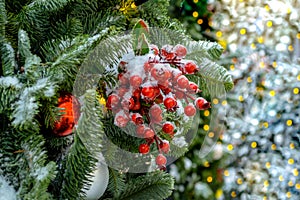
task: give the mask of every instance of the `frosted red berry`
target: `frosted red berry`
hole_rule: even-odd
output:
[[[142,138],[144,137],[145,125],[141,124],[136,127],[136,132],[137,136],[138,136]]]
[[[133,121],[136,125],[143,124],[143,118],[141,114],[137,113],[133,113],[131,116],[132,123]]]
[[[142,83],[142,78],[138,75],[134,75],[130,77],[130,85],[135,88],[138,88]]]
[[[177,83],[180,88],[184,89],[189,87],[189,80],[183,75],[182,75],[178,77],[177,82]]]
[[[168,141],[167,140],[163,140],[159,145],[160,150],[164,153],[168,153],[170,149],[170,146]]]
[[[155,135],[154,131],[150,128],[145,128],[144,133],[144,137],[146,138],[150,138],[154,136]]]
[[[118,105],[120,100],[119,96],[115,94],[112,94],[108,96],[107,103],[106,105],[108,109],[112,109],[112,108],[117,106]]]
[[[162,130],[166,133],[172,133],[174,130],[174,125],[172,123],[168,122],[167,122],[163,124]]]
[[[197,109],[201,110],[205,110],[209,108],[210,108],[210,104],[207,100],[202,97],[200,97],[195,100],[195,105]]]
[[[186,115],[190,117],[195,115],[196,113],[196,109],[194,105],[192,104],[188,104],[184,109],[185,116]]]
[[[187,62],[184,67],[186,73],[191,74],[195,73],[198,69],[197,65],[193,62]]]
[[[122,128],[126,126],[129,120],[127,116],[123,115],[117,115],[115,118],[115,125]]]
[[[166,157],[162,154],[159,154],[156,158],[156,163],[158,166],[162,166],[166,165],[167,161]]]
[[[177,101],[172,97],[167,97],[166,99],[165,97],[164,104],[167,110],[169,110],[177,106]]]
[[[190,82],[189,85],[189,90],[193,92],[193,93],[197,93],[199,91],[198,87],[194,82]]]
[[[187,52],[187,51],[186,47],[180,44],[178,44],[173,48],[175,52],[177,58],[182,58],[186,56]]]
[[[140,144],[139,147],[139,152],[143,154],[145,154],[149,153],[150,147],[148,144]]]

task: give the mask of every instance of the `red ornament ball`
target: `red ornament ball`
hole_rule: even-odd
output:
[[[54,124],[54,128],[53,130],[56,135],[61,136],[65,136],[70,135],[73,131],[74,126],[77,124],[80,115],[79,111],[80,109],[80,105],[76,98],[70,94],[64,94],[59,97],[58,102],[58,107],[63,109],[59,111],[63,113],[61,116],[60,120],[58,121]]]

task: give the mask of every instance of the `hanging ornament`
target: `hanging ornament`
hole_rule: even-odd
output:
[[[74,127],[77,123],[79,116],[79,107],[80,107],[79,103],[75,97],[70,94],[64,94],[59,97],[58,102],[58,108],[62,108],[60,112],[64,113],[61,116],[59,121],[58,121],[54,124],[54,128],[53,130],[56,135],[61,136],[66,136],[72,133]]]
[[[109,173],[108,166],[103,162],[98,162],[96,170],[91,174],[92,176],[92,180],[91,178],[92,183],[87,190],[83,191],[86,193],[86,199],[89,200],[98,200],[104,193],[108,185],[109,179]]]

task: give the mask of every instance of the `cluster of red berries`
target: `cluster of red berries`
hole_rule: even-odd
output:
[[[165,45],[160,49],[155,45],[150,45],[151,52],[143,56],[135,56],[127,61],[121,61],[118,67],[118,72],[119,86],[115,92],[110,95],[107,100],[107,108],[115,114],[114,121],[115,125],[119,127],[126,127],[129,122],[133,123],[136,127],[136,137],[145,138],[145,142],[139,146],[139,152],[146,155],[150,150],[150,146],[155,142],[159,152],[156,158],[156,163],[160,169],[164,169],[167,162],[166,157],[162,154],[167,154],[170,149],[169,141],[163,140],[159,137],[158,133],[162,130],[162,134],[166,134],[173,138],[177,127],[172,122],[164,120],[163,113],[164,108],[168,112],[175,112],[179,109],[183,110],[186,116],[191,117],[196,114],[196,109],[203,110],[210,107],[210,103],[205,99],[201,97],[197,98],[194,95],[200,91],[197,84],[188,80],[185,74],[195,74],[200,68],[192,61],[183,59],[187,53],[187,49],[182,45],[179,44],[175,46]],[[193,103],[190,102],[192,99]]]

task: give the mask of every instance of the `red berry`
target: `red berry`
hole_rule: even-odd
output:
[[[140,102],[138,101],[136,101],[133,108],[131,110],[135,111],[140,110],[141,106]]]
[[[133,113],[131,116],[132,121],[137,125],[142,124],[143,124],[143,120],[142,115],[141,115],[138,113]]]
[[[169,70],[168,70],[164,64],[156,64],[151,70],[151,76],[155,79],[159,81],[165,81],[169,79],[170,77],[171,79],[171,74]]]
[[[174,130],[174,125],[172,123],[168,122],[167,122],[163,124],[163,126],[162,130],[166,133],[172,133]]]
[[[168,141],[167,140],[163,140],[159,145],[160,150],[164,153],[168,153],[170,149],[170,146]]]
[[[144,138],[151,138],[155,135],[154,131],[150,128],[145,128],[144,133]]]
[[[177,101],[172,97],[168,97],[164,100],[164,104],[167,110],[169,110],[177,106]]]
[[[120,87],[118,90],[118,95],[121,97],[123,97],[126,92],[128,92],[128,89],[124,87]]]
[[[171,60],[175,58],[175,53],[173,49],[173,46],[169,45],[164,45],[161,49],[161,56],[167,60]]]
[[[141,124],[136,127],[136,132],[137,136],[142,137],[140,138],[144,138],[145,125]]]
[[[183,75],[182,75],[178,77],[177,82],[177,83],[180,88],[184,89],[189,87],[189,80]]]
[[[190,103],[190,104],[185,107],[184,109],[184,113],[188,116],[191,117],[189,116],[194,116],[196,112],[196,109],[194,105]]]
[[[156,94],[155,93],[155,88],[152,86],[145,86],[147,87],[143,87],[141,91],[142,95],[147,98],[149,99],[153,99],[154,98]]]
[[[123,99],[121,103],[123,109],[128,111],[129,110],[133,109],[135,104],[133,98],[129,98],[131,99]]]
[[[153,63],[145,62],[144,65],[144,69],[147,73],[148,72],[153,68],[154,64]]]
[[[194,62],[190,61],[186,63],[184,67],[186,73],[191,74],[195,73],[198,69],[198,67]]]
[[[130,85],[135,88],[138,88],[142,83],[142,78],[138,75],[134,75],[130,77]]]
[[[150,107],[149,112],[149,113],[151,117],[154,116],[161,115],[162,113],[162,111],[160,107],[156,104],[154,104],[154,105]]]
[[[164,155],[160,154],[156,157],[156,163],[158,166],[162,166],[166,165],[167,161],[166,157]]]
[[[125,127],[127,124],[129,120],[127,116],[125,115],[119,114],[118,116],[118,113],[115,117],[115,125],[119,127]]]
[[[150,148],[148,144],[140,144],[139,147],[139,152],[143,154],[147,154],[149,152]]]
[[[133,96],[134,96],[136,100],[139,100],[140,99],[141,89],[137,88],[139,89],[135,89],[132,95]]]
[[[163,97],[160,93],[160,95],[156,97],[155,102],[156,104],[160,104],[163,103]]]
[[[178,44],[174,47],[174,50],[177,57],[178,58],[182,58],[186,56],[187,52],[187,50],[185,46]]]
[[[194,82],[190,82],[189,85],[190,92],[191,90],[193,93],[197,93],[199,91],[198,87]]]
[[[175,93],[176,99],[183,99],[185,95],[184,93],[180,91],[176,91]]]
[[[210,103],[205,99],[201,97],[200,97],[195,100],[195,104],[196,108],[200,110],[204,110],[210,108]]]
[[[112,94],[108,96],[107,103],[106,105],[108,109],[113,109],[111,108],[117,107],[117,104],[118,106],[120,100],[119,96],[115,94]]]

